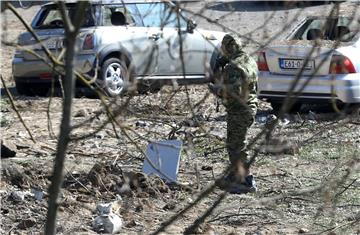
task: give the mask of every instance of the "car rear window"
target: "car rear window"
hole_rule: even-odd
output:
[[[348,17],[339,17],[337,18],[329,18],[331,19],[323,18],[313,18],[307,19],[303,25],[296,31],[292,39],[297,40],[317,40],[315,39],[325,40],[345,42],[351,42],[355,36],[358,32],[360,26],[358,21],[352,18]]]
[[[63,28],[64,24],[63,23],[62,17],[59,10],[56,5],[51,5],[49,6],[41,9],[41,11],[39,17],[38,17],[36,22],[34,22],[33,27],[37,29]],[[90,27],[95,26],[95,18],[94,14],[95,10],[93,7],[89,7],[86,11],[85,16],[85,18],[83,22],[82,27]],[[67,10],[66,8],[67,13],[72,20],[75,16],[76,11],[75,6],[71,5],[72,6],[67,6]]]

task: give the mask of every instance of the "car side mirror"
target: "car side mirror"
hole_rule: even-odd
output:
[[[187,22],[187,32],[189,33],[193,33],[195,28],[197,27],[197,25],[195,21],[191,19],[190,18]]]

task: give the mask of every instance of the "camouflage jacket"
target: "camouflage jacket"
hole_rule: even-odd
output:
[[[227,107],[234,107],[245,103],[253,108],[257,109],[257,76],[258,72],[257,65],[253,58],[252,58],[242,51],[241,53],[234,54],[218,73],[215,79],[215,83],[217,87],[219,87],[221,91],[216,92],[218,96],[222,99],[223,104]]]

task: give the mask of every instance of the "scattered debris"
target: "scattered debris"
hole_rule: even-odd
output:
[[[180,154],[182,146],[182,141],[178,140],[168,140],[166,141],[162,141],[150,143],[147,148],[147,158],[145,158],[143,168],[143,172],[148,175],[152,175],[153,174],[157,175],[161,178],[168,182],[177,182],[177,176],[179,168],[180,158]]]
[[[102,233],[103,232],[113,234],[119,233],[123,225],[123,221],[121,217],[117,214],[121,206],[120,201],[117,201],[113,203],[102,203],[97,205],[96,210],[96,211],[99,216],[94,219],[93,224],[93,229],[98,232]]]
[[[162,208],[165,210],[174,210],[176,207],[176,202],[174,201],[172,201],[168,203]]]
[[[225,122],[226,120],[226,115],[220,115],[216,117],[214,117],[214,121],[221,122]]]
[[[30,179],[28,175],[26,174],[21,166],[13,164],[14,165],[5,165],[5,163],[2,167],[2,179],[4,179],[12,184],[12,185],[17,186],[22,189],[25,185],[29,185],[30,181]]]
[[[146,122],[142,121],[137,121],[135,125],[137,126],[135,127],[146,127],[148,124]]]
[[[219,234],[217,233],[216,233],[213,227],[208,223],[204,223],[200,225],[195,231],[196,234],[212,235]],[[259,233],[254,233],[257,234]]]
[[[96,210],[97,214],[101,216],[102,215],[106,215],[116,213],[118,212],[121,206],[121,201],[117,201],[113,203],[101,203],[97,205]]]
[[[16,144],[16,149],[19,150],[26,149],[30,149],[30,146],[28,145]]]
[[[145,174],[140,172],[123,172],[120,166],[111,162],[106,162],[104,163],[96,163],[90,171],[85,178],[79,178],[77,182],[65,180],[67,185],[71,186],[72,188],[81,187],[81,184],[84,185],[92,184],[88,187],[96,188],[99,192],[111,192],[118,195],[117,197],[126,195],[129,196],[135,195],[139,197],[146,197],[151,196],[156,198],[162,194],[160,193],[166,193],[170,191],[169,187],[162,179],[155,175],[149,177]],[[66,177],[67,180],[70,177]],[[117,199],[120,201],[122,199]]]
[[[257,116],[255,121],[260,124],[265,124],[266,123],[268,118],[266,117],[268,116]]]
[[[106,134],[107,133],[101,132],[97,133],[95,135],[96,140],[97,139],[101,139],[101,140],[105,138]]]
[[[189,127],[198,127],[200,126],[202,122],[206,121],[209,118],[207,118],[202,114],[198,114],[196,115],[184,120],[182,123],[182,125]]]
[[[214,170],[213,169],[213,167],[209,165],[205,165],[201,167],[201,170],[208,171]]]
[[[27,134],[25,132],[21,131],[20,130],[17,134],[18,137],[22,138],[26,138],[27,136]]]
[[[96,142],[90,147],[93,149],[99,149],[100,147],[98,142]]]
[[[283,139],[274,137],[274,138],[271,139],[267,141],[267,143],[261,146],[261,150],[260,152],[268,154],[285,154],[294,155],[298,153],[299,153],[299,146],[297,143],[293,142],[291,142],[288,140]]]
[[[224,128],[215,128],[208,133],[212,136],[213,136],[219,140],[225,140],[226,138],[226,129]]]
[[[19,191],[14,191],[10,193],[9,199],[15,202],[21,202],[25,200],[25,196],[30,195],[30,193],[29,192]]]
[[[277,116],[273,114],[269,115],[267,117],[266,123],[270,123],[276,120],[277,118]]]
[[[34,200],[40,201],[42,200],[44,196],[44,192],[40,189],[32,188],[31,190],[31,194],[32,193],[34,198],[36,199]]]
[[[18,223],[18,228],[24,230],[34,226],[36,223],[36,222],[35,218],[31,218],[27,219],[21,220],[19,224]]]
[[[96,163],[89,172],[87,177],[88,179],[94,187],[98,187],[100,191],[105,191],[109,190],[116,191],[116,188],[123,184],[123,180],[121,176],[123,175],[123,171],[119,165],[108,162],[104,163]]]
[[[123,225],[123,221],[121,217],[116,214],[110,214],[106,215],[97,216],[93,222],[93,230],[99,233],[105,233],[116,234],[120,232]]]
[[[100,215],[110,214],[112,211],[112,204],[110,203],[100,203],[102,204],[98,204],[96,208],[97,213]]]
[[[85,109],[81,109],[77,111],[76,111],[74,115],[74,117],[86,117],[87,115],[87,111]]]
[[[139,225],[139,223],[133,219],[129,221],[126,225],[127,228],[132,228],[138,225]]]
[[[283,126],[287,126],[290,122],[290,120],[286,118],[284,118],[280,120],[279,125],[285,127]]]
[[[305,228],[300,228],[299,231],[300,234],[307,233],[309,233],[309,230]]]

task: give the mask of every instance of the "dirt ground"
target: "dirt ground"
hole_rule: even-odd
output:
[[[155,231],[167,220],[195,201],[202,192],[214,183],[228,164],[227,156],[224,146],[226,134],[225,109],[221,106],[217,111],[215,98],[209,93],[206,85],[180,89],[175,95],[170,87],[163,88],[159,93],[135,96],[117,119],[123,128],[115,127],[108,123],[100,132],[95,132],[108,118],[99,99],[83,98],[74,98],[73,124],[82,124],[71,133],[72,141],[67,152],[64,182],[59,203],[57,234],[97,234],[91,226],[96,214],[96,204],[116,202],[121,206],[117,212],[123,219],[121,234],[148,234]],[[270,139],[260,138],[251,149],[251,154],[258,156],[252,168],[259,190],[256,194],[242,195],[227,195],[195,232],[201,234],[360,234],[360,122],[359,111],[348,114],[338,114],[314,105],[303,106],[301,112],[287,115],[274,130]],[[2,173],[0,182],[1,208],[1,234],[37,234],[44,230],[47,208],[48,190],[57,143],[62,106],[61,98],[14,96],[16,106],[34,138],[33,142],[13,111],[6,97],[2,93],[1,106],[1,140],[16,153],[16,157],[1,160]],[[205,9],[204,14],[233,30],[249,36],[256,41],[247,43],[247,50],[252,53],[258,45],[254,42],[263,42],[281,32],[284,24],[295,25],[306,15],[325,13],[333,5],[318,3],[312,4],[303,9],[297,5],[284,6],[277,4],[269,6],[262,2],[247,2],[231,1],[230,5],[235,12],[229,12],[229,5],[213,3]],[[142,174],[143,154],[149,141],[171,139],[183,140],[183,146],[178,177],[180,185],[167,185],[155,177],[147,177]],[[221,196],[223,191],[217,188],[166,229],[166,234],[181,234]],[[262,101],[256,119],[249,133],[249,143],[276,117],[268,103]],[[12,41],[24,29],[12,14],[6,12],[2,17],[2,39]],[[11,76],[11,60],[14,48],[1,45],[1,73],[10,88],[14,86]],[[18,9],[29,23],[38,6],[26,10]],[[201,11],[205,2],[187,4],[191,11]],[[194,17],[202,28],[217,28],[199,17]],[[115,110],[128,100],[124,96],[111,105]],[[348,11],[358,6],[352,3],[340,3]]]

